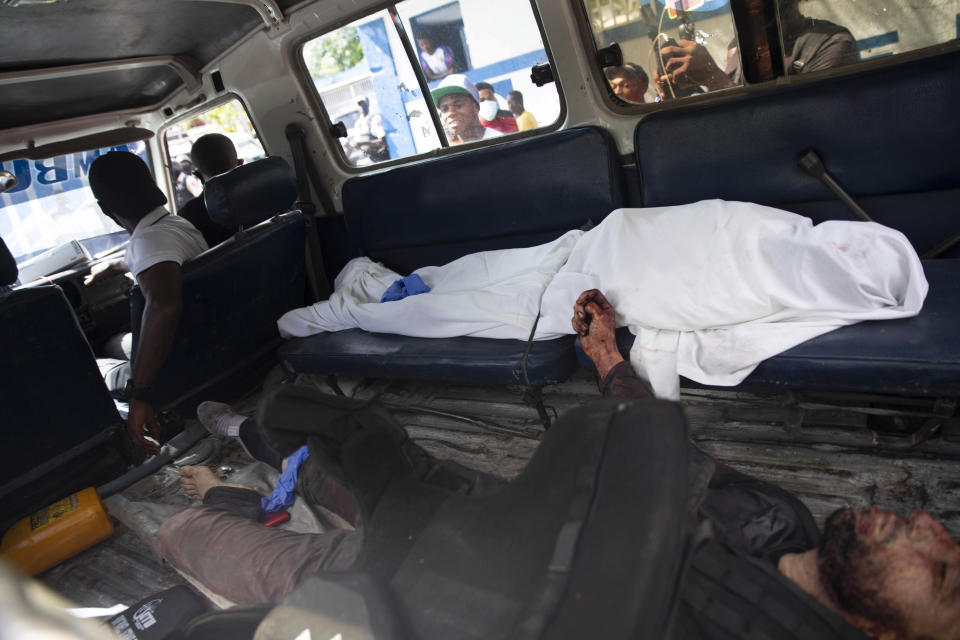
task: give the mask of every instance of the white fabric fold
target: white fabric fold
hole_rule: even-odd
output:
[[[286,313],[277,324],[285,338],[358,327],[371,331],[421,337],[467,336],[526,339],[539,311],[543,313],[534,339],[548,339],[571,334],[572,305],[583,290],[600,288],[617,310],[617,326],[628,326],[635,337],[630,363],[649,380],[658,397],[678,398],[680,376],[711,385],[737,385],[763,360],[818,335],[857,321],[909,317],[920,312],[928,288],[918,256],[902,233],[875,223],[830,221],[814,226],[808,218],[758,205],[714,200],[676,207],[616,210],[590,232],[571,231],[554,242],[536,247],[472,254],[442,266],[416,270],[432,292],[381,305],[379,298],[400,275],[366,258],[353,259],[341,272],[330,300]]]
[[[679,398],[679,374],[706,385],[737,385],[763,360],[828,331],[859,321],[909,317],[919,314],[928,289],[919,258],[904,235],[876,223],[829,221],[815,226],[805,217],[754,204],[713,200],[684,206],[617,210],[582,238],[544,295],[544,332],[569,326],[572,303],[587,284],[596,283],[617,310],[617,326],[628,326],[635,337],[630,361],[639,374],[648,379],[658,397]]]
[[[278,320],[278,327],[283,337],[301,337],[317,333],[358,327],[368,331],[418,337],[440,338],[459,336],[527,340],[537,317],[543,291],[566,260],[583,231],[570,231],[551,243],[528,248],[491,251],[467,255],[446,265],[421,268],[415,271],[432,291],[391,302],[379,303],[382,294],[401,275],[367,258],[357,258],[350,261],[336,278],[334,292],[328,300],[288,312]]]

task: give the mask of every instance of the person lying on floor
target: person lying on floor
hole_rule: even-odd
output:
[[[890,511],[840,509],[828,519],[821,537],[809,510],[795,497],[774,485],[749,477],[696,452],[691,457],[691,472],[708,474],[709,484],[699,507],[699,519],[714,530],[710,543],[697,547],[681,585],[673,638],[733,638],[716,624],[717,603],[712,590],[723,589],[727,599],[738,582],[737,566],[761,566],[791,600],[787,612],[802,620],[826,620],[835,638],[873,637],[885,640],[915,638],[958,638],[960,633],[960,548],[938,521],[920,509],[906,519]],[[160,551],[173,565],[221,595],[243,605],[278,602],[304,578],[319,571],[344,571],[354,566],[364,530],[301,534],[266,527],[232,510],[224,495],[246,489],[223,484],[207,473],[188,475],[187,486],[205,505],[178,513],[163,524],[158,535]],[[282,387],[264,400],[259,431],[264,443],[288,451],[307,433],[311,455],[322,452],[311,473],[326,473],[328,463],[335,469],[354,453],[356,441],[387,434],[372,472],[379,478],[355,478],[348,484],[362,512],[390,482],[422,475],[424,466],[415,460],[428,455],[409,441],[400,425],[378,405],[323,395],[307,388]],[[602,396],[628,401],[652,398],[649,387],[618,354],[614,337],[615,309],[599,290],[588,290],[577,298],[571,324],[597,368]],[[750,589],[732,594],[741,599],[730,605],[741,615],[778,605],[767,592],[761,605],[745,595]],[[711,584],[702,568],[733,557],[734,575],[725,583]],[[704,595],[715,604],[703,608]]]

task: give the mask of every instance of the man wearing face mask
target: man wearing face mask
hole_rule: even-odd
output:
[[[476,86],[463,74],[453,74],[446,77],[431,93],[437,107],[445,134],[450,144],[455,145],[482,140],[486,140],[502,136],[501,132],[484,126],[480,118],[480,97]]]
[[[481,82],[475,84],[480,100],[480,117],[481,123],[484,127],[505,133],[518,132],[518,126],[515,118],[509,111],[500,109],[494,88],[489,83]]]

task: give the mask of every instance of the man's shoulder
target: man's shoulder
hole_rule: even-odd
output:
[[[134,275],[160,262],[174,262],[181,264],[209,248],[201,233],[187,220],[181,217],[167,214],[149,224],[137,227],[131,237],[127,252],[127,264]]]
[[[803,30],[798,33],[795,45],[795,51],[798,57],[802,56],[802,51],[808,56],[818,49],[829,43],[840,43],[848,45],[856,49],[856,41],[851,33],[847,28],[829,21],[810,18],[805,21]]]
[[[793,59],[801,64],[803,72],[816,71],[852,63],[859,61],[859,53],[855,39],[847,28],[825,20],[806,19],[803,31],[798,35],[793,48]]]

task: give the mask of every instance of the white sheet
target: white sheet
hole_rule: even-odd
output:
[[[582,238],[544,295],[543,331],[558,331],[569,326],[572,303],[583,289],[600,288],[617,310],[617,326],[628,326],[636,337],[630,359],[638,373],[648,379],[658,397],[679,398],[679,375],[710,385],[737,385],[763,360],[828,331],[863,320],[910,317],[919,313],[928,288],[919,259],[907,239],[899,232],[875,223],[830,221],[814,226],[808,218],[753,204],[712,200],[684,206],[617,210]]]
[[[366,258],[357,258],[350,261],[336,278],[334,292],[329,300],[288,312],[277,323],[283,337],[303,336],[358,327],[368,331],[431,338],[462,336],[527,340],[539,311],[541,297],[547,285],[564,263],[583,231],[571,231],[553,242],[529,248],[501,250],[470,254],[441,267],[426,267],[415,271],[430,288],[430,292],[387,303],[378,302],[383,293],[400,275]]]
[[[917,254],[902,233],[874,223],[832,221],[813,226],[808,218],[749,203],[708,201],[677,207],[617,210],[587,234],[574,230],[554,242],[537,247],[471,254],[444,266],[416,270],[433,291],[382,305],[378,298],[399,275],[365,258],[351,260],[338,277],[331,300],[286,313],[278,323],[282,335],[289,337],[358,327],[371,331],[423,337],[475,336],[480,337],[526,339],[540,306],[543,314],[534,339],[548,339],[571,333],[572,302],[586,289],[601,288],[617,310],[617,326],[628,326],[636,336],[630,360],[639,373],[649,379],[658,397],[679,397],[679,374],[705,384],[736,385],[763,360],[824,332],[862,320],[907,317],[918,314],[928,289]]]

